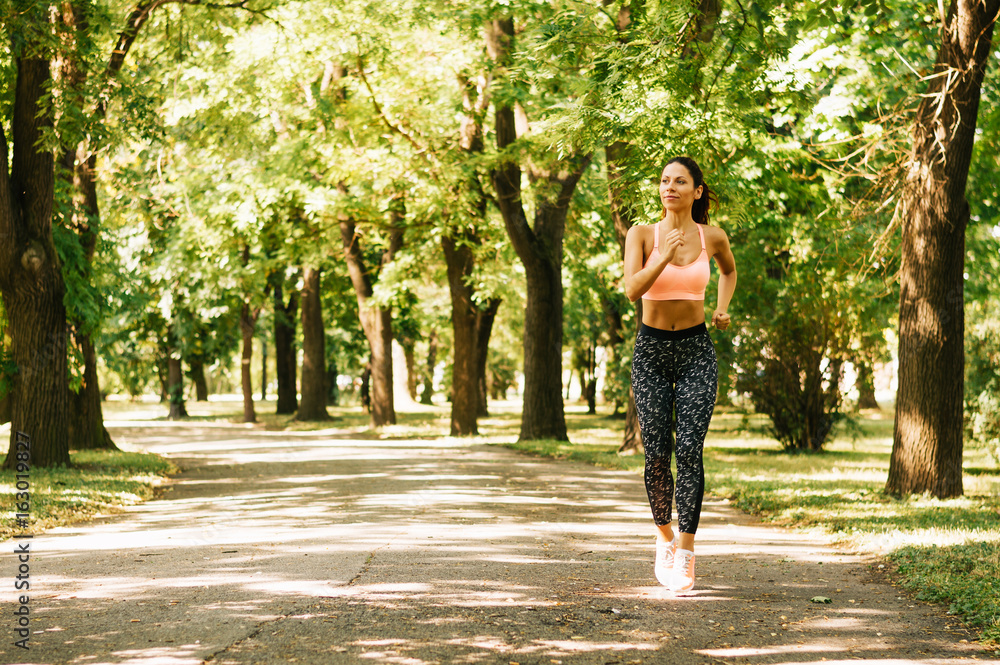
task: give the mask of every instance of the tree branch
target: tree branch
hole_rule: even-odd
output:
[[[436,160],[431,160],[429,155],[433,154],[428,147],[420,144],[412,134],[390,120],[382,107],[377,100],[372,87],[365,73],[363,65],[359,57],[357,70],[362,81],[369,94],[369,96],[376,113],[390,131],[401,136],[415,148],[419,156],[430,166],[436,166]]]

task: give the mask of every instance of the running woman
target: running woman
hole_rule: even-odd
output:
[[[670,160],[662,171],[658,190],[663,209],[656,225],[635,225],[628,230],[624,257],[625,289],[631,302],[642,297],[642,320],[635,344],[631,375],[645,456],[645,484],[657,533],[654,571],[658,582],[675,592],[689,592],[695,584],[694,545],[704,494],[703,446],[717,397],[717,359],[705,322],[705,290],[710,278],[709,259],[714,258],[720,272],[717,303],[711,322],[720,331],[730,326],[729,306],[737,281],[735,261],[725,231],[709,225],[709,206],[716,200],[695,160],[681,155]],[[672,501],[676,499],[679,537],[672,526]],[[676,485],[670,465],[676,437]]]

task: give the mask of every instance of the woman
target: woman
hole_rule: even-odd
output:
[[[711,321],[721,331],[729,326],[728,306],[735,290],[737,276],[734,259],[725,231],[709,225],[709,204],[714,198],[696,162],[688,157],[675,157],[663,168],[659,188],[662,210],[658,224],[632,226],[627,233],[624,264],[626,294],[632,302],[642,297],[642,324],[636,339],[632,368],[632,383],[645,453],[645,484],[657,531],[655,574],[660,583],[678,593],[694,588],[694,541],[701,510],[704,487],[703,446],[717,395],[717,365],[715,351],[705,324],[704,293],[710,276],[709,261],[713,256],[720,271],[717,306]],[[677,488],[669,465],[676,428]],[[676,494],[679,539],[671,526],[672,500]]]

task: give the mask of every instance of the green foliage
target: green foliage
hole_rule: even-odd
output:
[[[967,435],[972,444],[986,448],[1000,462],[1000,305],[995,296],[991,296],[968,303],[966,308],[969,319],[966,331],[966,367],[965,408]]]
[[[996,287],[1000,272],[1000,184],[996,177],[1000,157],[1000,111],[992,101],[1000,97],[1000,81],[997,58],[993,58],[984,86],[978,125],[981,132],[976,144],[967,188],[971,219],[966,235],[965,330],[966,373],[965,378],[965,409],[967,442],[985,448],[1000,461],[1000,299]]]
[[[814,167],[799,149],[774,147],[756,160],[746,160],[743,195],[754,201],[755,215],[732,233],[731,240],[740,275],[739,291],[733,305],[735,327],[736,391],[748,396],[755,409],[771,419],[771,432],[786,449],[820,451],[840,416],[842,397],[840,384],[843,365],[875,344],[888,324],[887,317],[895,303],[885,296],[888,291],[878,280],[865,277],[855,258],[869,246],[872,222],[844,218],[850,213],[840,185],[827,173]]]

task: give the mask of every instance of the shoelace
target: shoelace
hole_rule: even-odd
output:
[[[694,557],[694,553],[684,552],[675,552],[675,568],[680,567],[686,577],[689,573],[689,566]]]

